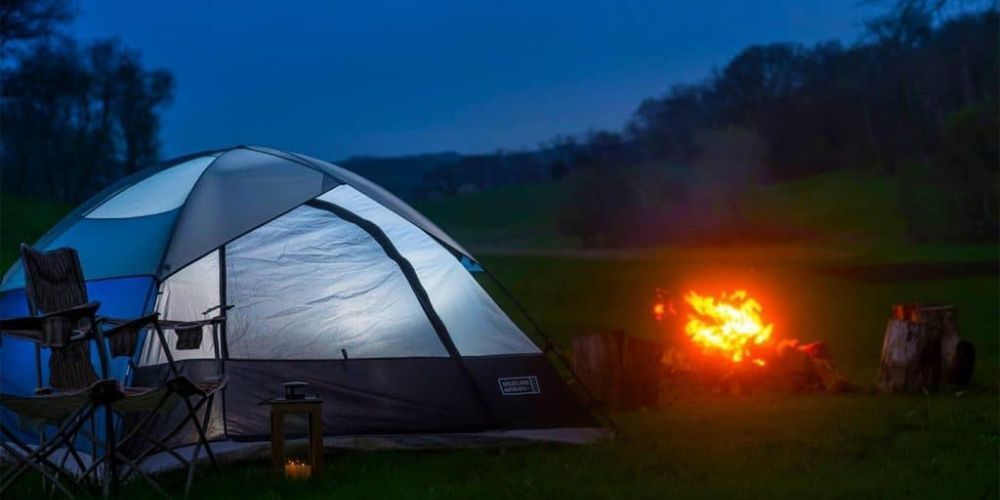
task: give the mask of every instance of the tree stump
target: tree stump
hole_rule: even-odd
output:
[[[936,388],[941,382],[957,385],[967,385],[971,377],[975,355],[973,345],[958,336],[957,316],[953,306],[925,306],[914,304],[900,304],[893,307],[893,316],[888,323],[883,343],[877,387],[882,392],[913,392]]]
[[[614,410],[632,409],[641,406],[654,406],[658,403],[660,383],[662,377],[661,366],[662,346],[652,341],[628,336],[620,330],[576,336],[572,343],[572,362],[574,371],[594,397]]]

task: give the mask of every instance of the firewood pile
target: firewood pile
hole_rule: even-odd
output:
[[[598,332],[573,338],[571,357],[574,370],[594,398],[614,411],[657,405],[662,385],[736,394],[764,391],[841,393],[852,389],[852,385],[838,368],[825,341],[806,343],[774,335],[772,326],[761,318],[759,304],[741,290],[716,299],[689,294],[688,301],[694,312],[688,316],[684,329],[686,336],[671,333],[669,322],[663,322],[668,337],[689,340],[668,349],[656,341],[628,336],[621,330]],[[936,388],[940,385],[964,386],[970,383],[975,360],[975,350],[972,344],[959,336],[955,307],[917,304],[897,304],[885,332],[876,389],[883,392],[914,392]],[[658,322],[670,308],[658,301],[653,310]]]
[[[777,343],[762,365],[732,362],[712,358],[683,349],[669,349],[664,353],[663,361],[668,378],[680,383],[710,389],[715,392],[728,392],[734,394],[757,391],[807,392],[816,391],[838,393],[850,390],[851,385],[831,357],[827,344],[823,342],[800,344],[795,340],[782,340]]]
[[[613,411],[656,406],[664,383],[700,390],[729,393],[736,395],[759,391],[783,391],[794,392],[811,391],[842,392],[850,389],[850,384],[834,363],[824,342],[801,344],[793,340],[780,341],[762,366],[748,361],[740,363],[687,349],[665,348],[658,342],[629,336],[619,330],[576,336],[573,341],[571,356],[574,371],[592,395]]]

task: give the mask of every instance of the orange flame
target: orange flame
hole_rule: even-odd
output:
[[[688,316],[685,331],[694,343],[702,347],[704,351],[723,354],[737,364],[748,358],[757,366],[766,366],[765,360],[752,356],[751,346],[763,344],[771,340],[773,324],[765,324],[761,317],[762,306],[754,299],[749,297],[745,290],[737,290],[731,293],[723,293],[717,298],[709,296],[702,296],[692,290],[685,295],[685,300],[694,310]]]

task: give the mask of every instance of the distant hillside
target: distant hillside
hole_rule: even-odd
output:
[[[545,248],[574,247],[575,243],[560,236],[555,228],[559,205],[563,199],[564,191],[558,183],[549,182],[514,185],[449,197],[436,198],[415,203],[416,208],[464,245],[471,245],[477,248]]]
[[[430,172],[440,168],[454,166],[460,163],[462,158],[462,154],[451,152],[423,154],[394,157],[360,156],[348,158],[334,163],[349,169],[373,181],[397,195],[407,200],[414,200],[423,198],[427,196],[427,187],[423,178]]]
[[[780,243],[792,241],[869,246],[905,246],[905,224],[898,211],[899,191],[895,178],[866,171],[842,170],[791,181],[754,186],[742,192],[740,204],[743,221],[759,230],[765,240]],[[417,202],[416,207],[463,244],[475,249],[528,248],[540,249],[580,247],[579,243],[559,234],[556,225],[561,204],[570,195],[564,183],[547,182],[516,185]],[[692,217],[704,216],[695,212]]]
[[[543,147],[536,150],[520,151],[501,151],[485,154],[462,154],[450,152],[393,157],[362,156],[349,158],[336,163],[370,179],[410,202],[471,191],[483,191],[514,185],[544,182],[565,174],[575,148],[564,147]]]

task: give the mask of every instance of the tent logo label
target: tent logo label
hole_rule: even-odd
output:
[[[541,394],[540,387],[536,376],[521,376],[517,377],[502,377],[497,379],[500,387],[501,393],[505,396],[510,396],[534,394]]]

